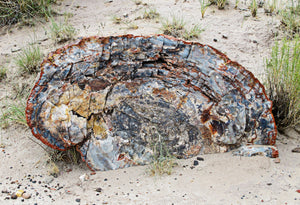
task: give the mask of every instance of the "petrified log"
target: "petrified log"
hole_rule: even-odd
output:
[[[212,47],[194,42],[189,42],[162,35],[151,36],[147,37],[128,35],[111,37],[96,37],[82,38],[78,43],[61,48],[49,54],[41,65],[41,74],[28,99],[26,113],[27,122],[34,136],[54,149],[65,150],[72,146],[76,146],[83,159],[92,170],[106,170],[119,168],[137,164],[145,164],[151,159],[154,147],[159,143],[163,143],[171,154],[179,158],[187,158],[202,153],[224,152],[247,144],[274,145],[277,133],[275,122],[271,110],[271,102],[267,97],[263,86],[253,74],[237,63],[232,61],[225,55]],[[277,155],[272,152],[271,156]]]

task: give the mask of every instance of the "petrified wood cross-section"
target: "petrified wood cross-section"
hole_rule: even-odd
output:
[[[223,54],[210,46],[194,42],[189,42],[162,35],[151,36],[147,37],[128,35],[112,37],[91,37],[81,39],[78,43],[61,48],[48,55],[41,66],[41,74],[31,93],[27,103],[26,116],[28,124],[32,131],[33,135],[54,149],[64,150],[76,145],[83,159],[92,170],[105,170],[121,168],[136,164],[145,164],[150,160],[153,153],[153,147],[157,142],[164,143],[170,153],[179,158],[187,158],[202,153],[224,152],[248,144],[271,145],[275,144],[277,131],[271,111],[271,104],[266,95],[263,87],[253,74],[237,63],[230,60]]]

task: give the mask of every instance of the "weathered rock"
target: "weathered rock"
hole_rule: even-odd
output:
[[[291,150],[293,151],[291,152],[300,153],[300,147],[297,147]]]
[[[219,51],[209,46],[194,42],[187,42],[163,35],[144,37],[127,35],[112,37],[93,37],[81,39],[78,43],[61,48],[48,55],[41,65],[41,74],[30,95],[27,103],[26,114],[27,122],[34,136],[54,149],[66,150],[75,145],[89,167],[94,170],[106,170],[120,168],[138,164],[145,164],[151,159],[154,147],[162,142],[170,153],[179,158],[187,158],[202,153],[224,152],[245,144],[274,145],[276,139],[277,131],[271,109],[271,103],[267,97],[264,88],[254,75],[237,63],[232,61]]]

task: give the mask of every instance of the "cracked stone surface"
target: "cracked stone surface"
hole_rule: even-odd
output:
[[[82,38],[78,43],[61,48],[49,54],[42,64],[40,77],[32,90],[27,103],[26,114],[27,122],[34,136],[52,148],[64,151],[75,145],[81,154],[82,158],[92,170],[107,170],[121,168],[133,165],[145,164],[150,161],[153,154],[153,149],[159,142],[165,145],[171,154],[179,158],[188,158],[201,153],[225,152],[246,145],[254,145],[250,147],[251,153],[255,152],[255,145],[274,145],[276,140],[277,130],[271,110],[271,102],[267,97],[263,86],[252,73],[237,63],[231,61],[228,57],[212,47],[195,42],[188,42],[163,35],[150,36],[146,37],[129,35],[119,36]],[[269,156],[276,157],[278,153],[275,146],[266,146]],[[259,152],[263,152],[263,146],[259,146]],[[239,153],[246,153],[246,147]]]

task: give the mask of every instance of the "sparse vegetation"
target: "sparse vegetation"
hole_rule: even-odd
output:
[[[198,25],[194,25],[190,30],[186,30],[184,34],[183,33],[183,38],[187,40],[191,40],[192,39],[197,38],[201,35],[199,34],[205,30],[203,29],[197,24]]]
[[[7,68],[3,67],[2,67],[0,69],[0,82],[4,79],[6,78],[7,74]]]
[[[250,10],[253,17],[256,17],[258,6],[256,0],[252,0],[250,7]]]
[[[197,25],[193,26],[190,30],[186,28],[186,24],[183,18],[177,18],[174,16],[173,16],[171,21],[167,19],[168,20],[163,21],[161,31],[162,29],[163,34],[170,35],[176,37],[183,38],[187,40],[189,40],[193,38],[198,38],[203,30],[204,29],[201,29],[199,25]]]
[[[136,5],[140,5],[144,3],[140,0],[132,0]]]
[[[216,0],[216,4],[219,10],[220,10],[224,9],[226,4],[227,0]]]
[[[147,8],[149,9],[145,9],[143,16],[144,19],[154,19],[159,18],[160,15],[155,8]]]
[[[81,156],[79,152],[78,153],[75,146],[74,146],[69,149],[65,151],[54,150],[54,149],[48,147],[46,148],[43,147],[43,149],[47,152],[48,158],[47,163],[49,164],[49,168],[48,172],[50,176],[51,175],[55,177],[58,177],[60,170],[60,164],[61,162],[69,164],[79,164],[81,161]]]
[[[31,74],[39,71],[39,66],[42,60],[43,56],[39,46],[37,45],[30,45],[21,50],[23,51],[19,54],[18,54],[15,60],[16,65],[18,66],[21,71],[21,73],[27,73]]]
[[[276,3],[277,5],[277,0],[269,0],[265,2],[264,5],[264,11],[266,14],[270,14],[271,15],[275,12],[277,8]]]
[[[159,175],[167,174],[169,175],[172,173],[173,169],[177,164],[175,161],[176,158],[170,154],[169,150],[163,139],[163,137],[156,131],[154,134],[153,132],[154,138],[158,140],[152,145],[153,153],[152,160],[149,165],[147,169],[147,173],[152,176]]]
[[[80,162],[81,158],[81,156],[79,152],[78,153],[75,146],[65,151],[61,151],[52,149],[50,149],[47,151],[49,156],[49,161],[55,162],[59,162],[61,161],[72,164],[78,164]]]
[[[298,37],[292,41],[284,40],[281,45],[277,42],[276,43],[272,50],[272,55],[270,59],[266,60],[267,75],[266,84],[268,91],[269,98],[273,101],[273,113],[279,132],[286,128],[300,123],[300,41]]]
[[[112,15],[112,20],[114,24],[121,24],[122,20],[122,18],[115,15],[113,17]]]
[[[17,102],[18,103],[13,102],[9,104],[3,106],[1,110],[0,123],[0,127],[5,128],[6,128],[10,125],[15,124],[19,124],[25,126],[27,126],[25,115],[25,103]]]
[[[293,38],[295,35],[299,35],[300,33],[300,0],[297,0],[299,1],[295,3],[293,0],[291,0],[291,6],[281,11],[280,14],[282,16],[282,20],[281,21],[284,27],[284,29],[289,38]]]
[[[239,0],[235,0],[235,7],[233,8],[237,9],[240,1]]]
[[[68,22],[68,18],[66,17],[65,17],[63,22],[61,22],[57,23],[53,18],[51,18],[50,35],[52,40],[56,43],[63,43],[70,40],[73,40],[77,32],[77,30]]]
[[[20,22],[25,22],[23,23],[29,22],[37,17],[47,18],[55,13],[51,8],[51,4],[56,2],[56,0],[0,0],[0,26],[9,25],[14,24]]]
[[[205,13],[210,4],[206,2],[208,1],[204,0],[199,0],[201,8],[201,15],[203,19],[205,14]]]
[[[139,28],[137,24],[134,22],[131,22],[127,23],[127,29],[134,30],[138,29]]]

